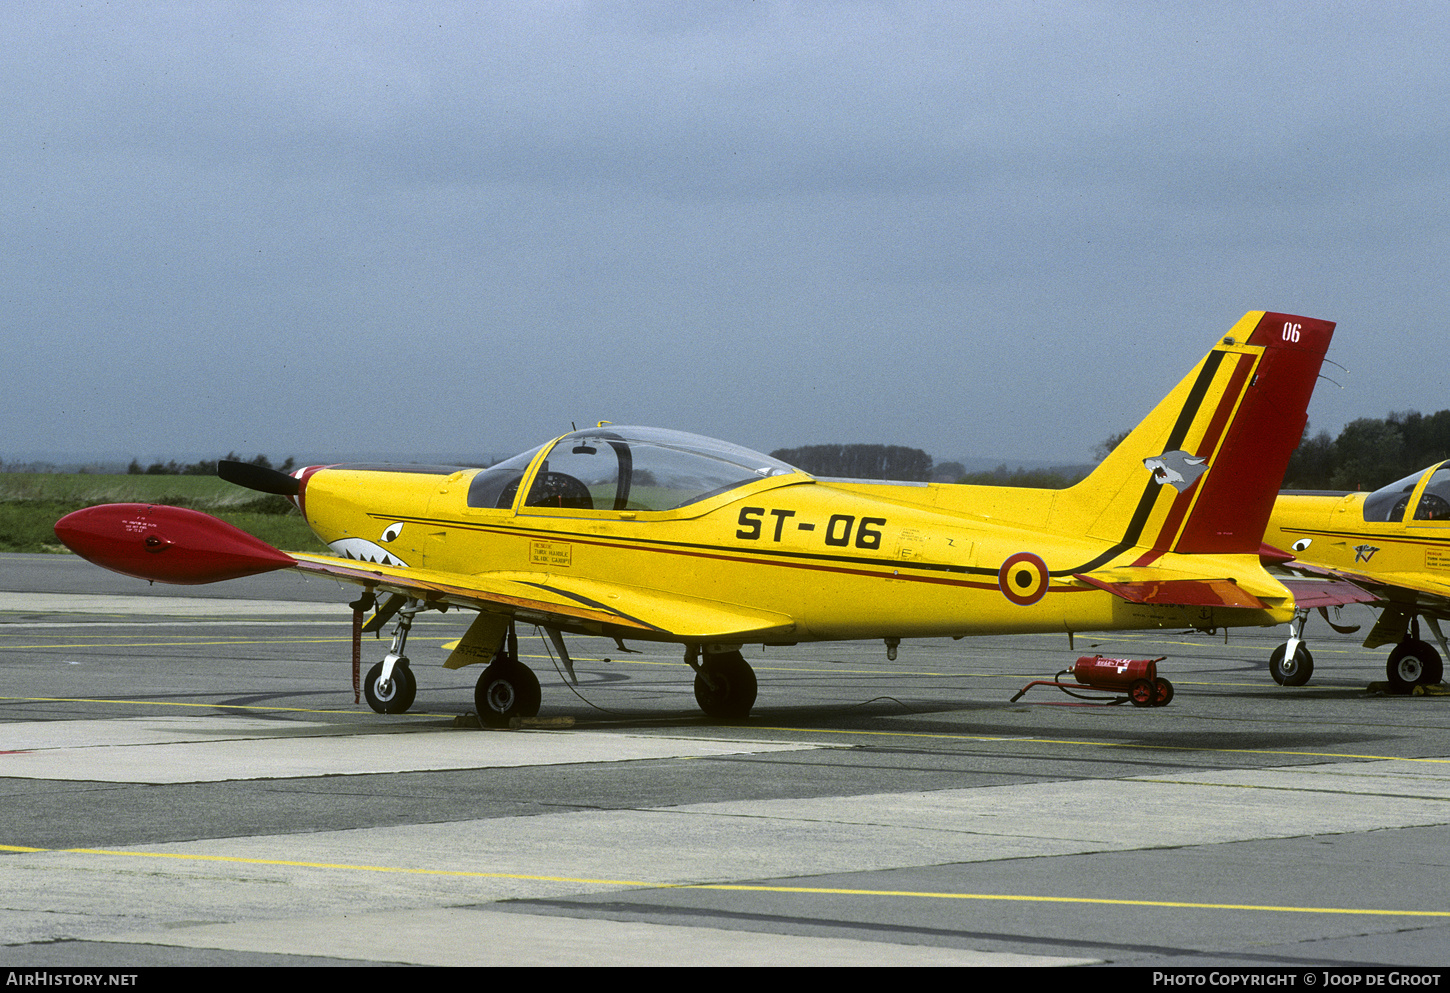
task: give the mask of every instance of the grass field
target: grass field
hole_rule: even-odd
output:
[[[75,510],[104,503],[152,503],[186,507],[209,513],[279,548],[290,551],[326,551],[288,500],[277,496],[257,494],[214,477],[37,473],[0,473],[0,552],[67,552],[54,537],[53,524],[61,517]]]

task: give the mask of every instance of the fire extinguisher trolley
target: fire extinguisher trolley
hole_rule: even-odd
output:
[[[1028,684],[1010,699],[1015,702],[1034,686],[1054,686],[1071,696],[1112,705],[1127,701],[1138,707],[1164,706],[1172,700],[1174,692],[1171,682],[1157,675],[1156,665],[1167,656],[1150,659],[1134,659],[1112,658],[1097,655],[1080,657],[1072,669],[1059,671],[1053,680],[1037,680]],[[1082,688],[1124,695],[1108,699],[1086,696],[1073,691]],[[1077,681],[1076,685],[1064,683],[1061,678],[1070,672]]]

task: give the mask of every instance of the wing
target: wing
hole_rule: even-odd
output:
[[[1285,577],[1281,581],[1294,595],[1296,606],[1302,609],[1347,605],[1353,603],[1376,603],[1381,597],[1349,580],[1326,575],[1319,577]]]
[[[469,575],[379,565],[319,555],[296,554],[294,568],[306,574],[319,575],[423,599],[509,615],[522,621],[575,632],[678,642],[727,642],[768,639],[789,635],[796,626],[789,616],[740,605],[622,585],[565,577],[550,573],[484,573]]]
[[[91,562],[135,578],[177,584],[210,583],[288,568],[436,603],[464,606],[570,632],[686,643],[740,643],[783,639],[795,630],[795,621],[786,615],[730,603],[548,573],[483,573],[467,575],[373,563],[324,555],[286,553],[214,517],[188,508],[140,504],[107,504],[75,511],[56,523],[56,534],[65,545]]]
[[[1450,583],[1429,575],[1399,572],[1391,574],[1373,575],[1357,571],[1336,569],[1313,565],[1295,560],[1274,568],[1283,583],[1295,592],[1296,600],[1303,607],[1335,606],[1353,603],[1366,603],[1381,606],[1392,603],[1415,607],[1424,612],[1450,618]]]

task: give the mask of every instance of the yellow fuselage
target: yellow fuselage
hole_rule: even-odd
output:
[[[826,483],[799,473],[764,478],[674,510],[587,510],[513,506],[506,509],[468,507],[466,496],[475,470],[403,473],[339,467],[317,471],[307,483],[304,510],[314,532],[335,548],[373,545],[424,578],[452,577],[463,587],[486,578],[568,591],[630,614],[636,602],[649,603],[649,622],[669,635],[587,621],[560,625],[564,629],[675,641],[691,641],[692,621],[704,605],[760,617],[763,631],[770,615],[782,622],[759,639],[717,632],[720,641],[799,641],[1153,628],[1202,628],[1283,623],[1293,614],[1286,592],[1249,555],[1192,556],[1194,571],[1243,577],[1239,583],[1270,605],[1262,610],[1134,604],[1072,577],[1096,560],[1099,567],[1136,562],[1148,549],[1126,545],[1102,561],[1112,542],[1089,536],[1093,521],[1082,519],[1072,492],[933,484]],[[1155,559],[1154,566],[1170,577],[1182,557],[1170,552]],[[1042,576],[1030,560],[1004,569],[1021,552],[1040,558],[1049,576]],[[523,493],[539,467],[532,464],[518,491]]]
[[[1450,521],[1427,510],[1418,520],[1415,510],[1432,502],[1434,495],[1427,488],[1438,467],[1430,467],[1417,484],[1407,479],[1400,507],[1391,503],[1389,513],[1366,509],[1366,502],[1377,494],[1358,492],[1341,495],[1282,495],[1276,500],[1265,542],[1292,553],[1298,562],[1361,579],[1388,599],[1411,605],[1421,601],[1443,614],[1445,597],[1450,597]]]

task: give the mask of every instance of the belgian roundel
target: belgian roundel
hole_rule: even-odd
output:
[[[1013,603],[1024,606],[1034,604],[1043,598],[1049,587],[1049,578],[1047,568],[1043,560],[1036,555],[1028,552],[1020,552],[1008,558],[999,570],[999,587],[1005,596]]]

